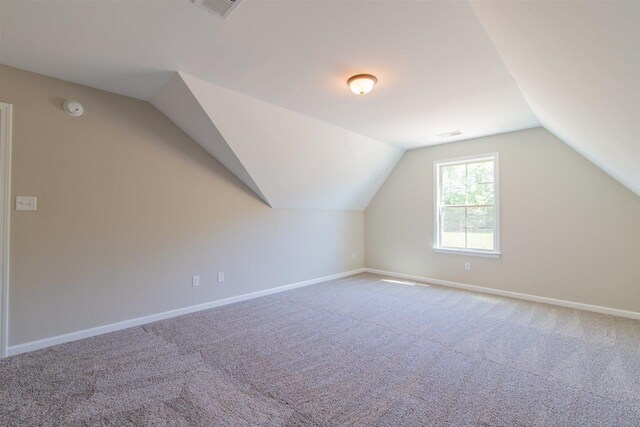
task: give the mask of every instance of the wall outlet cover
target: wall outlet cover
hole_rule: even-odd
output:
[[[37,196],[16,196],[16,211],[37,211]]]

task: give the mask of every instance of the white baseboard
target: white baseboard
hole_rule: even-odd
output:
[[[489,294],[543,303],[640,320],[640,313],[636,312],[569,301],[514,292],[443,280],[430,278],[414,275],[367,268],[361,268],[355,270],[312,279],[232,297],[212,301],[204,303],[105,325],[8,347],[7,357],[77,340],[141,325],[169,318],[251,299],[349,276],[365,272],[392,277]]]
[[[640,313],[631,311],[587,304],[564,300],[496,289],[461,283],[406,274],[386,271],[368,268],[364,268],[366,272],[387,276],[427,283],[449,287],[489,294],[543,303],[604,314],[640,320]]]
[[[245,294],[212,301],[200,304],[136,318],[101,326],[56,336],[16,345],[9,346],[7,350],[7,355],[11,356],[36,350],[60,344],[141,325],[190,313],[234,303],[248,300],[284,291],[328,281],[353,275],[365,272],[364,268],[326,276]]]

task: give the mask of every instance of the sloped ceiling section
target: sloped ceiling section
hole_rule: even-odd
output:
[[[7,65],[122,94],[148,100],[170,79],[175,70],[183,70],[201,79],[371,138],[408,149],[540,126],[468,2],[463,1],[350,1],[244,0],[227,19],[219,19],[188,0],[118,1],[36,0],[0,0],[0,61]],[[356,97],[347,89],[346,80],[357,73],[372,73],[379,79],[375,90],[366,97]],[[440,136],[451,131],[462,131],[459,136]]]
[[[473,1],[472,6],[529,104],[543,126],[634,192],[640,196],[640,78],[640,2],[535,2]]]
[[[264,201],[269,204],[268,200],[220,133],[181,77],[177,74],[152,98],[152,104],[184,131],[244,183]]]
[[[222,163],[273,208],[364,210],[402,155],[403,149],[366,137],[344,129],[215,85],[184,73],[178,73],[150,100],[154,105]]]

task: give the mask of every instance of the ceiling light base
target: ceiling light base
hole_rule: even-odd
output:
[[[360,74],[350,77],[347,81],[347,83],[350,88],[352,92],[358,95],[363,95],[369,93],[373,88],[377,82],[377,78],[370,74]]]

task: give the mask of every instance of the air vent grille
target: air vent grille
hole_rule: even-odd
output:
[[[200,6],[204,8],[211,13],[226,19],[231,13],[238,5],[242,0],[192,0],[193,3]]]
[[[441,138],[445,138],[450,137],[457,136],[462,134],[462,132],[458,130],[455,131],[453,131],[439,134],[435,135]]]

